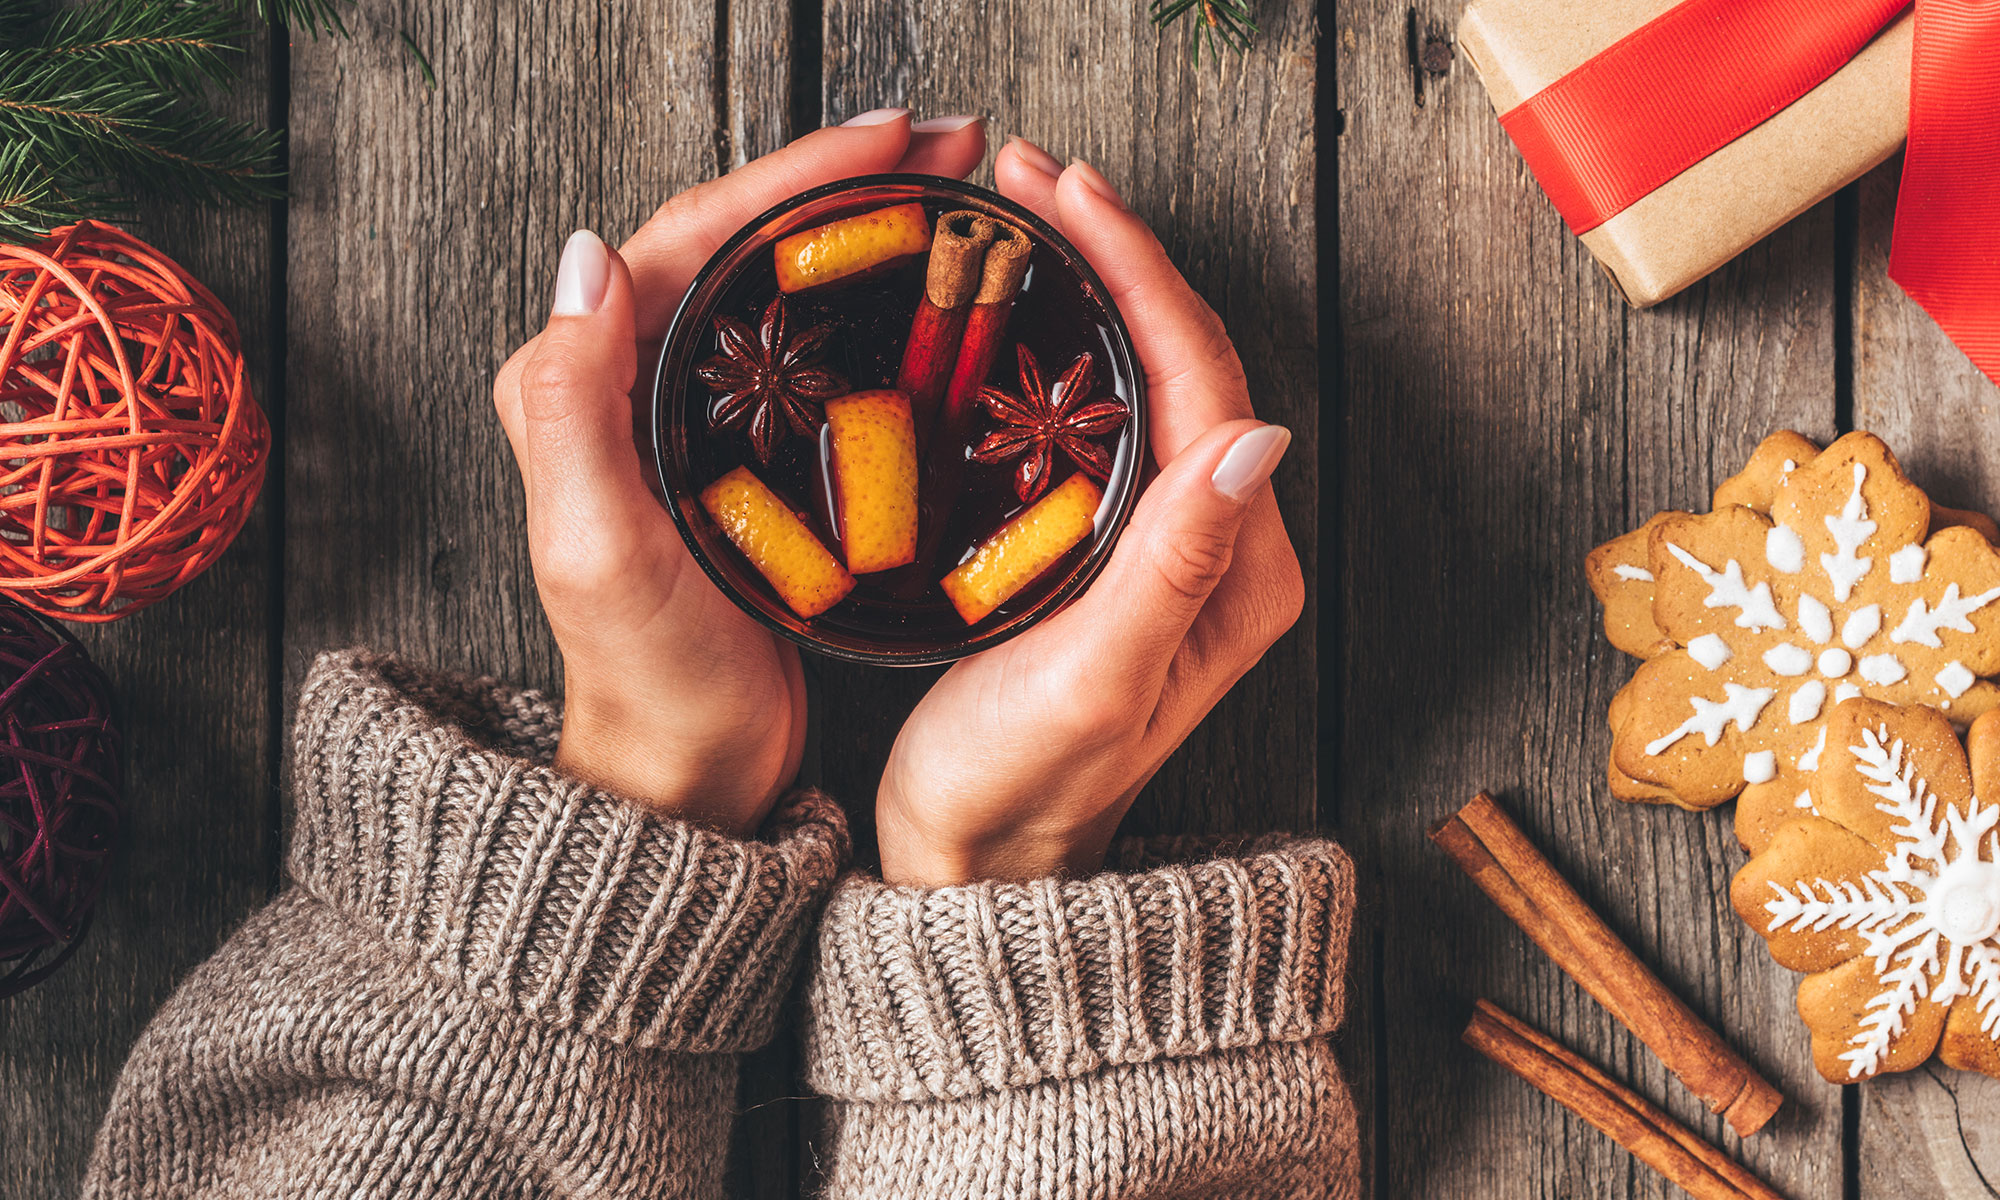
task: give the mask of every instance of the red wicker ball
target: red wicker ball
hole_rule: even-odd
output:
[[[117,830],[121,776],[118,738],[110,716],[111,698],[107,680],[68,634],[16,604],[0,600],[0,997],[39,981],[60,965],[78,945],[102,885]]]
[[[109,621],[159,600],[206,569],[239,533],[261,486],[271,443],[269,424],[249,392],[236,323],[216,297],[167,257],[125,232],[93,221],[56,230],[38,246],[0,246],[0,592],[42,613],[82,621]]]

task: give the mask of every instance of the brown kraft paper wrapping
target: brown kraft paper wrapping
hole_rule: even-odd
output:
[[[1701,161],[1580,238],[1634,306],[1648,308],[1685,288],[1899,150],[1907,134],[1912,18],[1907,11],[1843,68],[1783,111]],[[1503,113],[1675,5],[1673,0],[1479,0],[1467,9],[1458,28],[1458,44],[1482,78],[1497,113]]]

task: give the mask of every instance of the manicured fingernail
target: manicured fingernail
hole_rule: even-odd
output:
[[[867,111],[850,118],[842,123],[843,127],[857,127],[887,124],[908,115],[909,110],[905,108],[888,107]]]
[[[928,119],[914,122],[911,127],[913,131],[927,133],[948,133],[957,131],[985,120],[978,115],[955,115]]]
[[[597,311],[606,294],[609,278],[609,257],[604,243],[591,231],[577,230],[567,241],[559,264],[552,313],[557,316],[587,316]]]
[[[1238,436],[1212,474],[1212,485],[1224,496],[1239,503],[1247,501],[1270,477],[1285,453],[1292,436],[1288,428],[1276,425],[1265,425]]]
[[[1024,138],[1014,136],[1009,143],[1015,148],[1017,156],[1026,164],[1040,171],[1053,179],[1059,177],[1062,171],[1062,164],[1054,157],[1038,146]]]
[[[1118,193],[1104,176],[1089,164],[1080,159],[1071,159],[1070,168],[1077,171],[1079,179],[1091,190],[1107,201],[1121,209],[1127,208]]]

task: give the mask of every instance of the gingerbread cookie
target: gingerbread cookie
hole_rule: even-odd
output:
[[[1604,606],[1612,644],[1646,660],[1614,703],[1610,780],[1615,796],[1707,809],[1739,796],[1738,839],[1755,852],[1790,818],[1814,810],[1807,781],[1824,750],[1825,720],[1839,701],[1861,695],[1895,703],[1936,705],[1961,724],[2000,704],[2000,688],[1987,677],[2000,673],[2000,559],[1987,518],[1932,506],[1877,437],[1851,433],[1824,450],[1789,431],[1766,439],[1745,471],[1717,488],[1715,511],[1701,515],[1669,511],[1591,553],[1585,570]]]
[[[1825,724],[1827,743],[1810,783],[1816,812],[1786,822],[1734,878],[1731,899],[1740,917],[1763,936],[1778,963],[1808,974],[1799,987],[1798,1007],[1812,1033],[1815,1064],[1827,1080],[1844,1083],[1921,1066],[1935,1054],[1948,1066],[2000,1076],[2000,808],[2000,712],[1988,712],[1974,721],[1964,748],[1942,711],[1922,706],[1897,706],[1863,698],[1841,702]]]

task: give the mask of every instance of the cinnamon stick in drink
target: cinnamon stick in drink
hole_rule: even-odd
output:
[[[1437,825],[1430,835],[1537,945],[1645,1044],[1660,1061],[1715,1112],[1722,1114],[1739,1135],[1747,1138],[1764,1126],[1782,1103],[1782,1095],[1658,979],[1583,900],[1488,795],[1482,792],[1452,817]]]
[[[972,406],[1002,346],[1009,317],[1027,273],[1032,247],[1025,232],[1006,222],[990,221],[994,238],[985,255],[980,283],[967,316],[961,347],[946,390],[938,425],[947,442],[962,439],[970,423]]]
[[[987,252],[996,237],[996,223],[973,211],[953,211],[939,217],[928,261],[925,290],[913,319],[896,387],[910,398],[920,437],[929,431],[958,361],[968,317],[982,283]]]
[[[1784,1200],[1777,1192],[1691,1131],[1548,1036],[1482,999],[1462,1036],[1465,1042],[1598,1128],[1639,1159],[1700,1200]]]

